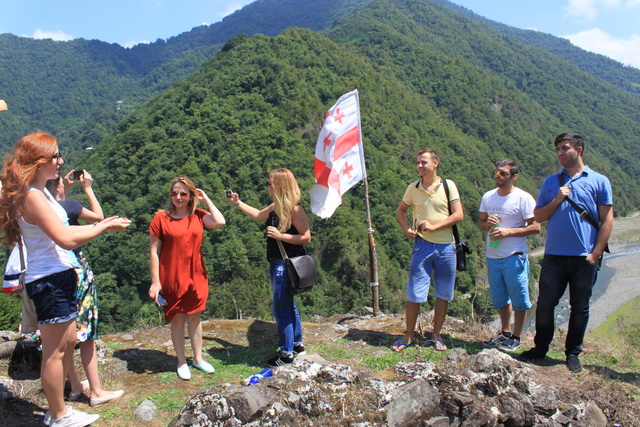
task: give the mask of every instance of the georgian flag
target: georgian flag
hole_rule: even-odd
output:
[[[317,142],[314,163],[314,175],[317,182],[310,191],[312,212],[322,218],[329,218],[342,202],[342,195],[366,176],[361,130],[358,92],[355,90],[340,97],[336,104],[326,113],[323,127],[320,132]]]

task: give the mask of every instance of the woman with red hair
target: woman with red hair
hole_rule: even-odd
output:
[[[7,246],[14,246],[22,236],[27,252],[27,267],[25,277],[25,290],[34,303],[42,340],[41,383],[49,405],[49,410],[45,417],[45,425],[90,425],[100,416],[77,411],[64,404],[63,391],[67,369],[71,366],[76,338],[76,322],[77,312],[76,289],[78,279],[75,269],[78,264],[72,249],[85,244],[107,231],[122,231],[131,224],[127,218],[111,217],[92,225],[69,227],[66,213],[45,187],[47,180],[57,178],[64,163],[55,138],[47,133],[39,132],[25,136],[17,142],[12,152],[5,157],[1,179],[3,188],[0,198],[0,228],[2,242]]]

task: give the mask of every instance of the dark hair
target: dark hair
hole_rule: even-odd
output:
[[[519,173],[519,168],[515,161],[510,159],[505,159],[496,163],[495,166],[497,168],[504,167],[508,167],[510,171],[511,176],[515,175]]]
[[[439,156],[434,149],[423,148],[419,150],[416,156],[416,157],[426,153],[429,153],[431,156],[432,160],[436,160],[439,164]]]
[[[58,177],[53,179],[47,180],[46,184],[45,185],[46,189],[53,195],[53,194],[58,186],[62,178],[59,175]]]
[[[562,133],[555,138],[554,142],[554,146],[563,141],[569,141],[576,150],[580,147],[582,147],[582,151],[581,154],[584,153],[585,145],[586,145],[586,141],[584,137],[577,133]]]

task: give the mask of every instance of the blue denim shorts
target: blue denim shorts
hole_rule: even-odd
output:
[[[431,281],[433,277],[435,292],[435,296],[440,299],[447,301],[453,300],[456,271],[456,251],[454,243],[448,244],[440,244],[434,243],[424,240],[420,237],[416,237],[414,244],[407,288],[408,298],[408,302],[419,303],[426,302]]]
[[[76,292],[78,277],[74,268],[49,275],[25,284],[25,288],[29,297],[33,300],[37,316],[38,324],[49,324],[64,323],[77,317],[77,301]]]
[[[501,259],[495,259],[487,258],[487,271],[491,297],[495,308],[501,308],[511,304],[513,309],[519,311],[528,310],[531,306],[528,287],[529,277],[529,265],[528,258],[526,254],[514,255]]]

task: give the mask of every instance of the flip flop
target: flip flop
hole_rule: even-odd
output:
[[[400,352],[404,350],[405,348],[416,345],[415,344],[415,339],[413,342],[409,343],[403,343],[399,338],[394,344],[391,348],[392,350],[396,352]]]
[[[448,349],[444,342],[436,340],[428,340],[427,342],[434,347],[436,351],[444,351]]]

